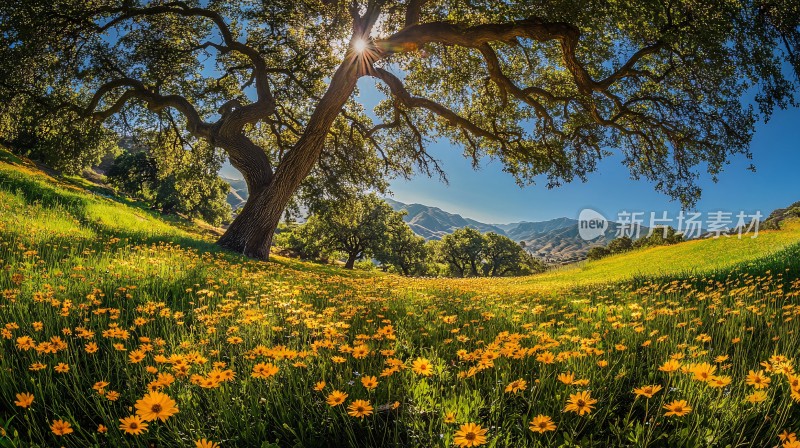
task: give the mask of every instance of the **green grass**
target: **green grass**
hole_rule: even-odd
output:
[[[180,218],[164,217],[131,202],[99,193],[73,180],[55,179],[0,151],[0,428],[0,447],[185,447],[204,437],[228,447],[402,446],[453,447],[460,424],[475,423],[488,430],[486,446],[505,447],[663,447],[758,447],[779,445],[778,433],[800,431],[800,389],[795,399],[789,381],[800,360],[800,272],[800,231],[795,224],[752,240],[701,241],[639,251],[518,279],[408,279],[378,273],[354,272],[277,257],[267,264],[219,250],[212,242],[215,235]],[[135,414],[136,404],[153,388],[173,398],[180,411],[163,421],[150,421],[146,432],[135,437],[119,429],[120,420]],[[657,368],[672,357],[688,368],[701,362],[715,366],[719,380],[731,383],[718,389],[686,372],[665,373]],[[763,403],[746,402],[756,390],[745,382],[750,371],[771,370]],[[572,395],[587,390],[597,402],[591,412],[582,416],[564,409]],[[539,414],[551,417],[558,429],[541,435],[528,429],[528,423]],[[683,417],[665,417],[663,405],[685,399],[694,410]],[[368,400],[376,412],[364,418],[350,417],[346,408],[357,400]],[[636,398],[632,389],[651,384],[665,387],[650,399]],[[266,379],[251,376],[259,363],[272,363],[279,371]],[[325,400],[334,389],[350,395],[342,406],[329,406]],[[70,423],[73,432],[60,437],[49,428],[55,419]],[[22,391],[35,395],[28,409],[14,404]],[[520,378],[528,384],[518,393],[505,392],[506,386]],[[584,382],[565,385],[557,377],[568,371]],[[368,391],[360,381],[365,375],[378,377],[378,386]],[[218,372],[232,372],[233,380],[213,381]],[[413,365],[432,365],[429,377]],[[365,347],[366,355],[355,355],[354,347]],[[69,372],[58,373],[57,365],[69,365]],[[92,387],[106,381],[102,394]],[[320,392],[313,389],[318,381],[326,383]],[[174,381],[157,381],[168,374]]]
[[[639,277],[661,277],[695,275],[701,275],[720,270],[728,270],[739,265],[763,258],[768,258],[792,246],[800,244],[800,222],[784,222],[784,228],[780,231],[761,231],[755,239],[746,234],[740,239],[736,236],[727,238],[694,240],[670,246],[663,246],[640,249],[594,261],[586,261],[530,277],[519,283],[522,287],[556,288],[565,286],[572,286],[624,281]]]

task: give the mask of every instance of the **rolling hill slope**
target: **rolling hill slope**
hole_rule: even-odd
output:
[[[687,241],[674,245],[643,248],[593,261],[585,261],[553,269],[543,273],[525,277],[497,279],[490,287],[494,290],[525,292],[534,291],[544,292],[560,291],[593,285],[626,282],[641,278],[688,278],[736,270],[762,272],[775,268],[788,269],[795,278],[800,275],[800,219],[791,219],[783,222],[781,229],[760,231],[757,238],[735,238],[703,239]],[[455,283],[464,282],[464,287],[473,288],[477,284],[487,285],[482,279],[450,280]]]

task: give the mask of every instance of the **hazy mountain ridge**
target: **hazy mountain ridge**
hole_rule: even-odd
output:
[[[231,186],[227,197],[227,201],[234,211],[243,206],[249,196],[246,183],[243,179],[234,179],[220,176],[221,178]]]
[[[409,213],[403,218],[413,231],[428,240],[437,240],[459,228],[471,227],[484,233],[492,231],[510,238],[518,242],[524,242],[526,249],[534,255],[550,263],[565,263],[583,259],[590,248],[599,245],[604,245],[616,237],[617,224],[611,223],[603,236],[591,242],[583,240],[578,233],[578,220],[564,217],[538,222],[520,222],[505,224],[487,224],[436,208],[419,204],[407,204],[387,198],[386,201],[396,210],[405,210]],[[642,232],[646,234],[647,228],[642,227]]]
[[[395,210],[406,210],[407,214],[404,218],[405,222],[419,235],[429,240],[438,240],[460,228],[469,227],[474,228],[482,233],[493,232],[503,235],[506,235],[503,229],[493,225],[484,223],[444,211],[438,208],[419,204],[406,204],[393,200],[389,198],[385,198],[386,202],[390,204]]]

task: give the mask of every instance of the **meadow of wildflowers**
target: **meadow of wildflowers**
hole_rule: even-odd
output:
[[[282,259],[265,264],[215,250],[199,232],[162,221],[139,208],[122,205],[67,185],[57,185],[31,169],[0,164],[0,446],[81,447],[104,446],[213,447],[378,446],[471,447],[577,446],[800,447],[794,432],[800,430],[800,251],[796,234],[776,232],[788,247],[717,269],[606,282],[570,282],[568,273],[561,284],[535,289],[536,277],[521,281],[408,279],[375,273],[349,272]]]

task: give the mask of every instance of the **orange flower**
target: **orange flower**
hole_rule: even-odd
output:
[[[15,401],[15,405],[24,408],[26,408],[30,406],[34,400],[34,395],[29,393],[25,392],[23,393],[16,394],[17,401]]]
[[[516,394],[518,391],[522,391],[526,390],[527,386],[527,382],[521,378],[517,380],[513,381],[506,386],[505,391],[507,393],[512,393]]]
[[[758,389],[762,389],[768,387],[771,380],[766,375],[762,370],[757,372],[750,370],[748,375],[746,379],[746,383]]]
[[[664,416],[675,416],[680,417],[689,414],[692,410],[692,409],[685,400],[676,400],[664,406],[667,411]]]
[[[348,414],[354,417],[362,418],[369,415],[373,413],[373,408],[368,401],[364,400],[356,400],[348,406]]]
[[[150,392],[137,402],[135,406],[137,415],[144,421],[152,421],[158,419],[162,421],[166,421],[166,419],[179,412],[178,408],[175,405],[175,401],[165,394],[160,392]]]
[[[471,447],[483,445],[487,442],[486,433],[489,431],[474,423],[467,423],[460,426],[460,429],[455,433],[454,442],[458,447]]]
[[[361,382],[364,387],[369,390],[375,389],[379,383],[378,382],[376,377],[374,376],[365,376],[361,378]]]
[[[134,415],[121,419],[119,429],[123,431],[127,434],[137,436],[143,433],[147,430],[148,424],[143,421],[139,416]]]
[[[681,366],[680,362],[676,360],[672,359],[672,360],[667,361],[661,366],[657,369],[663,372],[670,373],[677,371]]]
[[[54,420],[50,427],[52,432],[58,436],[63,436],[75,432],[71,427],[71,423],[60,420]]]
[[[560,382],[567,385],[571,385],[574,381],[575,380],[575,376],[574,374],[570,372],[566,372],[566,373],[559,374],[557,378]]]
[[[270,363],[260,363],[255,365],[252,372],[251,377],[258,378],[267,379],[275,375],[279,371],[278,367]]]
[[[530,423],[529,429],[534,432],[542,433],[550,431],[554,431],[557,427],[549,416],[539,414]]]
[[[694,374],[693,378],[696,380],[706,382],[710,381],[717,368],[717,366],[706,363],[701,363],[693,366],[689,371]]]
[[[583,391],[575,394],[571,394],[567,405],[564,410],[566,412],[574,412],[580,415],[591,413],[594,404],[598,401],[592,398],[589,391]]]
[[[349,395],[338,390],[335,390],[328,395],[326,402],[332,407],[337,406],[341,404],[345,401],[348,396]]]
[[[634,388],[634,393],[638,396],[643,396],[649,399],[663,388],[659,385],[649,385],[645,386],[635,389]]]
[[[424,376],[433,376],[433,370],[432,365],[428,359],[424,358],[418,358],[412,362],[412,371],[417,374]]]
[[[759,390],[754,392],[746,397],[745,400],[746,401],[753,404],[760,403],[766,400],[767,398],[767,393],[764,391]]]

